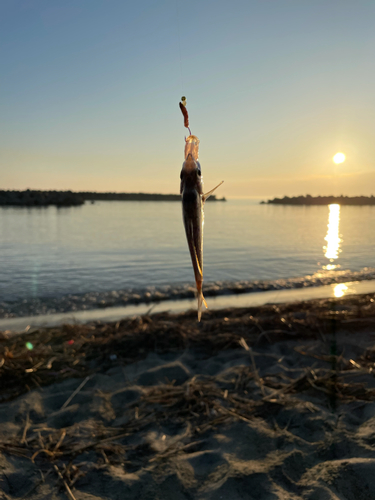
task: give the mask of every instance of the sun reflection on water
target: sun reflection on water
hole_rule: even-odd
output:
[[[327,234],[324,239],[327,241],[327,245],[323,247],[325,257],[330,260],[331,264],[324,266],[324,269],[333,270],[340,266],[332,264],[338,258],[340,250],[340,244],[341,240],[339,234],[340,210],[340,204],[330,204],[329,207],[329,212],[328,227]]]
[[[344,283],[343,283],[336,285],[334,288],[334,296],[337,298],[344,296],[348,288]]]

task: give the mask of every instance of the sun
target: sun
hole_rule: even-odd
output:
[[[333,162],[336,164],[340,164],[344,162],[346,158],[345,154],[341,152],[337,152],[333,157]]]

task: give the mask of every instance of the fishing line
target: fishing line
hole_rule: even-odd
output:
[[[179,59],[181,87],[179,88],[182,89],[183,87],[183,82],[182,63],[181,40],[180,31],[180,24],[179,22],[180,18],[179,7],[179,3],[178,5],[179,0],[175,0],[176,10],[176,25],[178,42],[179,52]]]

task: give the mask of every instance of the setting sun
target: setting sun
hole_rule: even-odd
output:
[[[334,163],[339,164],[344,162],[346,158],[345,154],[339,152],[335,154],[333,158]]]

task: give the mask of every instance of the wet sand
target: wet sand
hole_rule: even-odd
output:
[[[206,312],[202,324],[197,324],[195,312],[138,316],[111,323],[94,323],[42,329],[9,338],[6,332],[0,335],[0,499],[74,499],[78,500],[155,499],[347,500],[368,500],[375,497],[375,346],[375,294],[246,308],[224,309]]]

